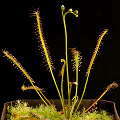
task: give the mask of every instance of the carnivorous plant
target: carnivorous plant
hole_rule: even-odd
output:
[[[36,33],[38,37],[40,45],[39,46],[40,49],[45,61],[47,65],[47,68],[50,72],[54,83],[60,99],[62,106],[63,110],[63,114],[65,115],[66,120],[70,120],[73,118],[77,111],[79,107],[84,96],[90,73],[92,67],[95,59],[97,55],[98,51],[99,47],[100,49],[101,42],[104,36],[108,31],[107,29],[104,29],[97,42],[97,44],[94,51],[88,68],[86,74],[86,80],[82,94],[79,102],[76,108],[75,107],[75,106],[78,101],[78,90],[79,80],[78,76],[79,72],[79,67],[81,66],[81,62],[82,58],[80,51],[79,51],[75,48],[71,48],[71,51],[73,59],[73,65],[74,69],[76,72],[76,81],[71,81],[69,77],[68,62],[68,46],[67,31],[65,19],[67,14],[72,14],[76,17],[78,17],[78,11],[76,10],[74,11],[70,8],[66,13],[65,11],[65,7],[63,4],[61,7],[63,22],[65,34],[65,59],[61,59],[61,61],[63,64],[63,65],[60,72],[61,80],[61,91],[58,87],[57,82],[56,84],[56,79],[53,72],[54,68],[50,54],[45,38],[43,35],[43,32],[42,25],[39,13],[39,11],[33,10],[33,13],[30,15],[33,16],[36,18],[35,28],[36,26]],[[35,82],[30,76],[27,72],[12,54],[7,50],[3,50],[3,52],[8,59],[19,69],[30,82],[32,86],[28,86],[28,87],[24,85],[20,88],[23,90],[34,89],[47,107],[53,112],[57,115],[58,115],[61,120],[61,117],[56,111],[52,105],[49,101],[44,95],[43,93],[43,89],[40,88],[34,85]],[[63,81],[65,72],[66,72],[67,82],[68,103],[68,104],[66,107],[64,102],[63,85]],[[99,101],[103,95],[112,88],[114,88],[118,87],[118,84],[116,82],[112,82],[114,83],[110,84],[100,97],[86,110],[82,113],[78,117],[85,113],[86,112],[93,106],[97,103],[98,99]],[[70,97],[73,83],[76,86],[74,98],[73,96],[72,100],[72,105],[70,102]]]

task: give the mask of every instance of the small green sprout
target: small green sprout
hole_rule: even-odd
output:
[[[68,49],[67,30],[66,25],[65,18],[68,13],[71,14],[75,15],[75,17],[78,17],[78,10],[73,11],[72,8],[68,9],[67,13],[66,11],[65,13],[65,6],[63,5],[62,4],[61,8],[63,20],[64,29],[65,33],[65,59],[61,59],[61,61],[63,64],[63,65],[60,71],[61,81],[61,90],[59,90],[55,77],[53,73],[54,68],[48,47],[44,36],[43,35],[42,23],[41,22],[39,12],[38,10],[33,12],[33,16],[35,16],[36,20],[36,33],[38,36],[40,45],[39,46],[40,49],[43,57],[45,57],[42,59],[44,59],[47,66],[47,70],[48,68],[50,72],[54,83],[56,88],[62,105],[63,111],[61,115],[57,112],[50,102],[45,96],[44,93],[43,95],[44,90],[34,85],[35,82],[34,81],[27,72],[17,60],[9,51],[5,50],[3,50],[3,52],[8,59],[13,63],[13,67],[15,65],[24,75],[30,82],[32,86],[28,86],[27,88],[24,84],[21,88],[23,90],[34,89],[42,100],[48,109],[54,113],[58,118],[62,120],[64,115],[64,118],[67,120],[75,120],[79,119],[79,117],[86,113],[91,107],[99,101],[104,94],[112,88],[114,88],[118,87],[118,83],[114,82],[107,87],[107,88],[99,98],[87,109],[77,117],[75,117],[76,114],[79,107],[84,96],[90,73],[91,69],[96,57],[101,44],[101,42],[104,36],[108,31],[106,28],[102,33],[99,38],[95,49],[92,56],[88,69],[86,73],[86,80],[83,91],[82,95],[76,109],[75,110],[75,106],[79,98],[78,97],[78,93],[79,77],[78,79],[79,67],[80,67],[82,62],[81,63],[82,58],[80,50],[79,52],[76,48],[71,48],[71,51],[73,59],[73,70],[77,71],[76,72],[76,81],[70,81],[69,77],[68,60]],[[67,86],[68,100],[68,104],[66,107],[64,101],[63,86],[63,82],[65,71],[66,71]],[[76,87],[75,94],[73,98],[72,99],[72,106],[70,103],[71,98],[70,97],[72,89],[72,85],[75,85]],[[23,117],[16,114],[13,115],[17,117]],[[32,115],[36,115],[32,112],[31,113]],[[28,118],[25,119],[29,119],[29,116]]]

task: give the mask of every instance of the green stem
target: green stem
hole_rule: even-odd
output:
[[[57,90],[61,101],[62,101],[62,98],[59,90],[54,76],[52,69],[50,68],[51,75],[52,77]]]
[[[78,96],[74,96],[74,98],[72,100],[74,99],[74,102],[73,102],[71,110],[70,115],[72,118],[72,114],[74,110],[74,108],[78,100]],[[71,119],[71,118],[70,117],[70,119]]]
[[[67,32],[65,20],[65,16],[69,13],[71,13],[75,15],[77,17],[79,16],[74,12],[69,12],[69,11],[64,14],[62,10],[63,21],[65,33],[65,47],[66,61],[66,66],[67,78],[68,92],[68,113],[67,117],[69,120],[70,116],[70,92],[69,79],[68,65],[68,55],[67,52],[68,54],[67,49],[68,49],[67,44]]]
[[[67,43],[67,32],[65,20],[65,15],[67,14],[63,14],[63,12],[62,10],[63,21],[65,33],[65,46],[66,60],[66,66],[67,78],[68,92],[68,116],[67,117],[69,120],[70,116],[70,93],[69,82],[69,78],[68,65],[68,61],[67,48],[68,50]]]
[[[76,103],[78,100],[77,91],[78,93],[78,85],[76,85],[76,90],[75,95],[73,99],[74,100],[70,114],[70,115],[72,118],[72,114],[74,110],[74,108],[76,104]],[[79,59],[79,55],[77,54],[75,54],[75,58],[76,70],[76,83],[78,83],[78,71],[79,61],[78,57]],[[70,118],[70,119],[71,119],[71,118]]]
[[[61,62],[65,62],[64,63],[62,67],[62,71],[61,75],[62,73],[61,84],[61,90],[62,102],[63,111],[64,111],[66,117],[66,112],[65,107],[64,100],[63,87],[63,81],[64,75],[65,65],[66,63],[64,59],[61,59]]]
[[[81,98],[77,107],[74,113],[76,113],[80,105],[84,95],[88,81],[89,75],[91,73],[89,73],[86,80],[83,92]],[[74,115],[74,114],[73,113],[73,115]]]
[[[70,114],[71,117],[74,110],[74,108],[76,104],[76,103],[78,100],[77,91],[78,93],[78,85],[76,85],[76,90],[75,95],[73,99],[74,99],[74,104],[73,102],[72,108]],[[76,64],[75,62],[76,66],[76,83],[78,83],[78,73],[79,69],[78,71],[79,62],[78,59],[79,57],[77,53],[75,56],[75,58]]]
[[[72,84],[70,84],[70,85],[70,93],[69,93],[71,96]]]

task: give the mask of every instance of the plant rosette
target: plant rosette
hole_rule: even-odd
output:
[[[34,85],[35,83],[35,81],[33,79],[28,73],[22,66],[14,56],[7,50],[3,50],[4,55],[14,64],[12,65],[17,67],[30,82],[31,84],[31,86],[25,86],[23,83],[23,86],[21,88],[23,91],[26,90],[34,89],[37,93],[42,101],[45,105],[48,111],[49,108],[50,112],[51,113],[58,117],[59,119],[63,119],[61,116],[64,116],[64,119],[68,120],[77,120],[81,117],[88,113],[89,110],[94,108],[94,107],[99,101],[103,96],[107,92],[113,88],[113,89],[118,87],[118,83],[114,82],[107,86],[105,91],[101,94],[99,98],[95,100],[92,104],[86,107],[86,109],[78,114],[77,110],[78,111],[82,102],[86,89],[90,73],[99,49],[101,45],[101,42],[104,36],[108,31],[108,29],[104,29],[100,36],[99,37],[89,65],[86,74],[86,79],[81,98],[78,98],[78,90],[79,78],[78,80],[79,69],[81,65],[82,61],[81,63],[82,58],[80,50],[79,52],[76,48],[71,48],[71,52],[73,59],[72,58],[73,64],[73,69],[75,70],[76,74],[76,79],[75,81],[71,81],[69,77],[68,56],[68,47],[67,30],[66,25],[65,18],[67,14],[72,14],[76,17],[78,17],[78,12],[77,10],[73,11],[71,7],[66,13],[65,11],[65,7],[63,4],[61,7],[63,22],[65,34],[65,59],[61,59],[61,62],[64,64],[59,72],[59,76],[61,76],[61,89],[59,89],[57,83],[56,84],[56,79],[54,75],[53,71],[55,68],[53,65],[52,60],[45,38],[43,34],[43,30],[39,12],[39,10],[36,11],[35,8],[31,14],[32,17],[33,15],[36,19],[35,28],[38,41],[40,43],[39,47],[44,58],[42,59],[45,61],[47,68],[49,71],[51,75],[57,91],[59,96],[62,108],[62,109],[61,113],[57,112],[57,111],[53,105],[50,100],[48,100],[46,96],[43,94],[44,90],[45,89],[38,88],[40,87]],[[66,72],[67,90],[68,95],[67,104],[65,104],[65,101],[63,91],[63,81],[65,72]],[[28,116],[20,115],[18,113],[14,113],[13,116],[16,119],[34,119]],[[71,103],[71,93],[73,84],[75,87],[75,94],[73,98]],[[35,115],[33,111],[31,114],[33,113],[33,117]],[[40,119],[42,120],[42,118],[37,118]],[[84,118],[87,119],[89,118]]]

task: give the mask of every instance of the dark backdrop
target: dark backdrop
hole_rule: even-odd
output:
[[[1,48],[0,53],[1,84],[0,91],[1,95],[0,100],[1,105],[0,106],[2,112],[3,105],[5,102],[20,99],[40,99],[36,92],[32,90],[23,92],[20,87],[24,84],[26,85],[30,85],[29,81],[23,77],[22,73],[13,67],[12,64],[3,57],[2,50],[3,49],[9,50],[18,60],[28,72],[33,79],[36,83],[35,85],[45,89],[45,94],[48,99],[52,98],[54,99],[59,98],[55,87],[49,71],[46,71],[45,63],[43,65],[43,59],[39,50],[38,49],[38,43],[36,39],[34,27],[35,17],[30,18],[30,14],[33,7],[37,10],[40,6],[40,13],[44,34],[47,41],[53,62],[55,67],[54,73],[59,87],[60,87],[60,77],[58,77],[59,70],[60,70],[62,65],[60,61],[61,57],[65,59],[64,40],[64,30],[62,20],[61,11],[60,9],[61,5],[65,5],[66,11],[70,8],[77,9],[79,12],[79,17],[77,18],[73,15],[66,15],[66,21],[68,33],[68,48],[77,47],[81,52],[82,58],[82,65],[80,69],[79,76],[79,99],[82,92],[86,77],[85,76],[90,60],[98,39],[99,35],[104,29],[109,29],[108,34],[104,36],[103,44],[100,48],[100,51],[94,63],[93,68],[91,72],[84,98],[87,99],[94,98],[98,98],[109,84],[115,81],[120,84],[120,34],[120,4],[119,0],[68,0],[53,1],[43,0],[33,0],[32,2],[18,1],[11,1],[2,3],[1,18],[1,38],[0,42]],[[109,91],[102,99],[116,102],[118,113],[120,113],[120,86],[119,88]],[[70,75],[70,81],[75,80],[75,72],[69,69]],[[65,98],[67,98],[67,90],[66,81],[64,78],[64,84]],[[70,50],[68,50],[69,54],[69,68],[72,68],[72,64],[70,60],[71,59]],[[72,96],[74,92],[74,88],[73,87]]]

